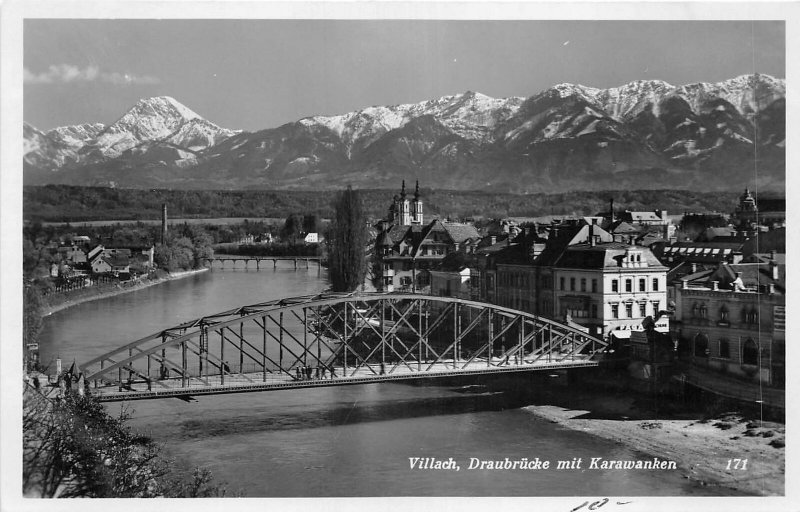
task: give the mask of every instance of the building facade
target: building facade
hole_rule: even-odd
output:
[[[749,264],[721,264],[715,270],[689,275],[672,284],[676,303],[676,314],[672,329],[681,341],[683,353],[693,364],[733,376],[777,386],[785,384],[785,266],[776,264],[753,263]]]
[[[530,250],[516,250],[520,258],[497,262],[494,276],[496,281],[495,302],[501,305],[560,320],[583,328],[591,334],[627,338],[632,331],[642,331],[645,319],[659,316],[659,312],[667,309],[666,268],[656,259],[648,248],[611,241],[611,235],[598,227],[584,223],[567,229],[553,236],[541,253],[531,258]],[[656,323],[656,331],[668,332],[669,326],[667,318],[662,316]]]

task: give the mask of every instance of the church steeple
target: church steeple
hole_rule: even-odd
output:
[[[401,199],[405,199],[406,197],[405,184],[405,180],[402,181],[401,195]]]
[[[422,202],[420,198],[419,182],[417,179],[415,188],[414,199],[412,204],[411,217],[411,222],[414,224],[423,224],[423,211]]]

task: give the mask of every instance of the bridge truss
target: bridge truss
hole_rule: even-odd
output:
[[[289,298],[244,306],[177,325],[129,343],[80,366],[91,391],[103,401],[172,397],[290,388],[353,384],[381,381],[595,366],[607,343],[580,330],[536,315],[490,304],[454,298],[410,294],[327,294]]]

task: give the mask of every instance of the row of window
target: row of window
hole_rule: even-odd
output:
[[[759,353],[758,346],[752,338],[748,338],[742,342],[740,354],[740,360],[741,364],[752,365],[757,365]],[[701,333],[694,337],[694,355],[697,357],[708,357],[711,353],[709,345],[709,337]],[[723,359],[731,359],[731,342],[725,338],[721,338],[718,342],[718,348],[716,356]]]
[[[625,292],[630,293],[634,292],[634,279],[630,278],[627,278],[623,280]],[[638,285],[637,292],[647,292],[647,278],[638,278]],[[611,288],[612,292],[620,292],[620,279],[612,279],[611,284]],[[650,291],[656,292],[660,290],[658,278],[652,278]]]
[[[508,286],[522,288],[530,288],[531,275],[527,273],[498,273],[498,284],[501,286]]]
[[[575,291],[596,293],[600,292],[598,279],[593,279],[570,277],[559,277],[559,289],[563,291]],[[500,273],[498,276],[498,284],[501,286],[508,286],[529,288],[531,284],[531,275],[527,273]],[[652,278],[650,291],[647,288],[647,278],[638,278],[638,286],[636,291],[641,292],[645,292],[649,291],[656,292],[660,291],[660,282],[659,278]],[[634,278],[627,278],[622,281],[626,292],[630,293],[634,292]],[[611,292],[620,293],[620,279],[612,279],[611,284]],[[550,278],[542,277],[542,287],[547,289],[551,286]]]
[[[740,319],[742,323],[749,324],[758,324],[759,320],[759,315],[757,310],[753,308],[743,307],[740,312]],[[705,303],[695,303],[692,307],[691,314],[693,319],[704,319],[708,318],[708,309]],[[729,322],[729,311],[726,305],[723,304],[719,311],[719,322]]]
[[[587,292],[587,278],[580,278],[579,282],[580,286],[580,291],[577,287],[578,281],[576,277],[569,277],[569,291],[576,291]],[[591,293],[598,293],[598,279],[591,279]],[[560,277],[560,289],[564,291],[567,290],[565,277]]]
[[[597,304],[590,304],[590,309],[588,310],[571,307],[565,308],[564,313],[569,315],[573,318],[598,318],[598,309]]]
[[[637,303],[629,302],[623,304],[623,310],[625,315],[621,318],[634,318],[638,317],[643,318],[648,316],[647,306],[647,302],[641,302]],[[620,305],[612,302],[611,307],[611,316],[614,320],[620,318]],[[652,314],[655,315],[660,309],[660,301],[652,301]]]

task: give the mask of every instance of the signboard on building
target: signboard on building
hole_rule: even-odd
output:
[[[773,327],[774,331],[785,331],[785,306],[773,306]]]
[[[617,331],[628,331],[633,332],[640,331],[644,331],[643,322],[640,320],[631,320],[627,321],[615,321],[606,326],[605,330],[607,334]],[[658,320],[655,325],[656,332],[669,333],[669,317],[665,317]]]

